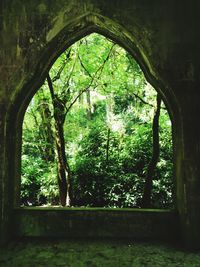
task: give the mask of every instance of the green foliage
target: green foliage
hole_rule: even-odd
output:
[[[46,144],[45,141],[40,138],[39,137],[37,129],[30,131],[28,127],[32,128],[32,125],[25,125],[23,133],[23,145],[22,158],[21,181],[21,201],[23,205],[38,205],[52,203],[58,203],[59,195],[57,185],[57,178],[55,163],[53,162],[47,162],[43,154],[43,149]],[[29,113],[26,113],[25,121],[29,121]]]
[[[156,92],[147,82],[140,68],[134,59],[123,49],[104,37],[97,34],[92,34],[77,42],[65,51],[56,61],[50,70],[50,74],[56,94],[63,104],[63,110],[67,112],[64,126],[66,154],[72,174],[73,204],[79,206],[131,207],[139,206],[144,189],[145,175],[152,151],[152,122],[156,101]],[[22,177],[22,187],[21,194],[23,203],[35,205],[42,204],[59,204],[55,148],[55,140],[52,102],[47,83],[45,83],[34,97],[31,102],[25,116],[23,128]],[[173,208],[173,175],[171,129],[170,119],[163,104],[160,117],[160,158],[153,179],[153,188],[152,199],[154,207]]]
[[[110,157],[108,162],[106,162],[105,154],[107,129],[102,126],[100,127],[95,124],[90,130],[89,134],[83,138],[79,144],[81,149],[76,156],[76,164],[73,169],[74,175],[74,183],[73,188],[79,188],[73,193],[76,197],[76,202],[84,206],[88,205],[93,206],[124,207],[139,207],[143,191],[145,174],[146,168],[151,156],[151,123],[148,124],[142,124],[134,125],[134,129],[132,130],[132,134],[126,134],[122,137],[118,133],[112,132],[110,136]],[[153,201],[154,207],[167,208],[173,207],[172,189],[173,185],[172,176],[172,159],[170,155],[173,151],[169,151],[170,134],[169,129],[165,129],[165,142],[162,139],[161,155],[155,175],[153,183]],[[100,195],[101,199],[96,198]]]
[[[39,157],[35,158],[30,155],[23,155],[22,158],[23,165],[22,163],[21,197],[21,201],[23,205],[30,205],[53,204],[57,204],[59,199],[59,195],[57,183],[57,176],[56,172],[55,167],[48,164]]]

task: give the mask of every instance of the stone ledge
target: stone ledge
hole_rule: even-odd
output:
[[[53,237],[76,238],[113,238],[145,240],[173,240],[179,238],[178,215],[175,211],[166,210],[140,209],[119,209],[97,208],[66,208],[58,207],[54,208],[50,207],[24,207],[14,209],[14,219],[15,223],[14,232],[16,237]]]

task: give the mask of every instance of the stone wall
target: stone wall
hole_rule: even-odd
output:
[[[178,213],[167,210],[155,210],[133,209],[116,209],[94,208],[36,208],[25,208],[15,209],[15,219],[14,236],[19,237],[56,237],[63,238],[106,239],[104,238],[113,239],[143,240],[162,241],[177,241],[180,237],[180,232],[178,226]]]
[[[200,241],[200,233],[199,229],[200,221],[200,129],[198,119],[200,112],[200,100],[199,79],[200,69],[199,36],[200,22],[199,18],[200,2],[193,0],[189,1],[129,0],[122,1],[118,0],[57,0],[53,1],[45,0],[36,1],[3,0],[0,4],[0,139],[0,242],[10,239],[13,222],[13,207],[18,205],[19,201],[20,175],[21,132],[23,117],[30,100],[44,80],[48,70],[61,52],[77,40],[90,33],[96,31],[116,41],[131,53],[139,63],[149,81],[161,95],[167,107],[173,123],[173,133],[175,176],[177,204],[177,209],[179,213],[182,237],[186,244],[199,247]]]

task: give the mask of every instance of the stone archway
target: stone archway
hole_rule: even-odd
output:
[[[54,39],[51,35],[51,33],[47,35],[50,40],[47,49],[44,50],[42,58],[38,62],[38,67],[30,79],[17,93],[12,107],[14,107],[13,118],[11,117],[14,122],[11,127],[15,126],[15,128],[11,130],[12,133],[16,133],[16,140],[18,140],[16,145],[16,155],[14,160],[15,164],[13,177],[15,177],[14,184],[15,191],[14,196],[14,206],[18,206],[19,200],[19,191],[21,175],[19,170],[20,162],[21,140],[21,131],[24,113],[30,101],[35,93],[43,82],[46,77],[46,73],[57,58],[66,48],[81,38],[91,33],[96,32],[105,36],[115,41],[123,47],[137,60],[143,71],[147,79],[161,95],[168,109],[169,114],[173,124],[175,120],[175,114],[177,114],[177,105],[175,105],[175,97],[170,95],[171,93],[167,86],[156,74],[146,56],[140,47],[136,46],[137,42],[131,34],[127,32],[124,28],[106,18],[102,18],[95,14],[87,14],[80,19],[72,21],[59,32],[57,34]],[[79,26],[77,31],[77,25]]]
[[[150,49],[148,53],[143,42],[145,42],[146,33],[144,33],[144,39],[139,39],[117,23],[101,15],[91,12],[85,14],[77,17],[77,19],[60,21],[59,17],[51,29],[46,32],[46,43],[44,44],[41,40],[36,43],[40,45],[40,53],[38,54],[37,49],[34,45],[30,45],[31,51],[31,58],[24,55],[26,70],[23,81],[18,86],[12,95],[11,105],[8,107],[6,125],[6,145],[5,156],[8,163],[5,178],[6,187],[3,197],[9,201],[5,204],[2,204],[5,215],[2,218],[2,231],[12,229],[12,208],[18,204],[18,200],[20,181],[20,166],[21,132],[23,117],[30,100],[44,80],[47,72],[57,57],[70,45],[82,37],[93,32],[97,32],[112,39],[126,49],[129,53],[133,55],[138,62],[144,72],[147,79],[161,94],[164,101],[167,107],[173,123],[173,133],[177,136],[177,132],[181,122],[179,118],[179,106],[174,95],[167,82],[163,80],[156,69],[156,65],[149,55]],[[180,140],[174,139],[175,151],[180,152],[182,145]],[[182,182],[180,177],[177,185],[179,197],[182,200]],[[35,65],[31,66],[30,60],[36,55]],[[34,43],[34,39],[29,38],[29,42]],[[178,169],[178,157],[175,165]],[[179,177],[179,169],[175,170]],[[65,17],[65,12],[61,14]],[[13,152],[10,155],[11,148]],[[7,198],[9,194],[11,197]]]

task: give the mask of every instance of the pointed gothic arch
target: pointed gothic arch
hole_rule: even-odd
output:
[[[11,164],[8,169],[9,185],[11,188],[11,198],[10,205],[12,208],[19,205],[20,180],[21,178],[20,170],[22,131],[22,126],[24,114],[30,101],[42,84],[46,76],[46,74],[60,54],[71,45],[83,37],[91,33],[95,32],[111,39],[117,43],[130,53],[133,56],[140,66],[144,73],[146,78],[161,95],[164,102],[167,108],[172,121],[173,133],[178,129],[176,122],[179,121],[179,105],[170,87],[166,81],[160,77],[153,62],[149,59],[147,51],[144,48],[142,39],[139,40],[123,27],[110,19],[94,13],[88,13],[73,20],[59,25],[55,23],[54,27],[50,31],[46,33],[46,44],[41,50],[40,56],[37,59],[37,64],[33,66],[30,66],[23,83],[14,91],[12,98],[12,105],[9,106],[7,116],[7,127],[6,129],[9,140],[7,155],[8,160]],[[12,148],[12,155],[8,151]]]

